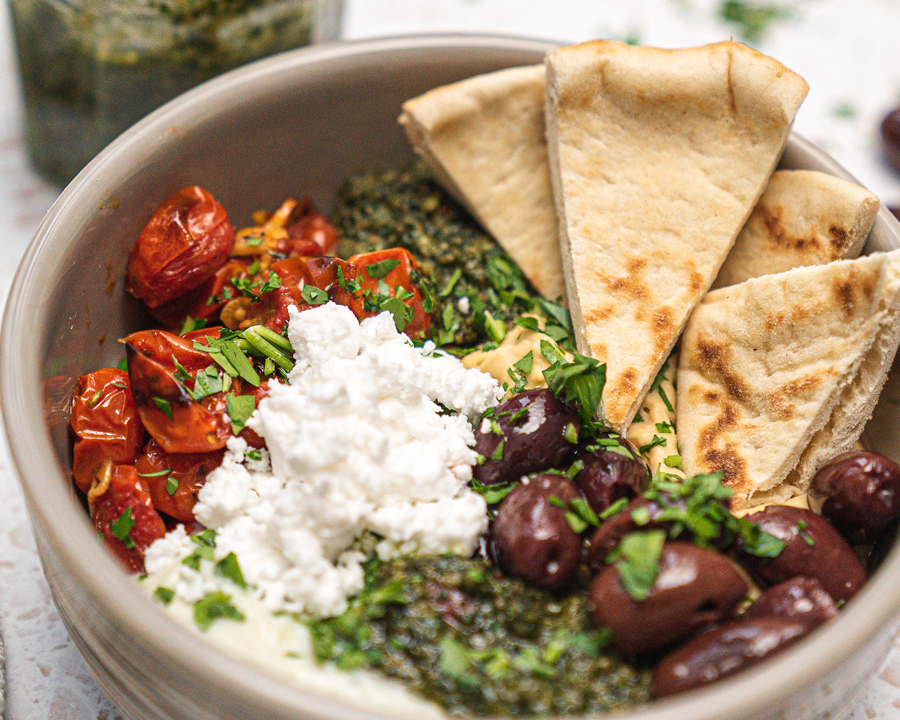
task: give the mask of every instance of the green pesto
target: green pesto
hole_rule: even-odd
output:
[[[418,163],[399,169],[361,173],[348,179],[338,192],[331,218],[341,238],[337,253],[340,257],[398,246],[408,249],[418,260],[422,274],[432,285],[440,308],[434,315],[434,338],[437,343],[466,347],[490,340],[496,341],[513,326],[515,318],[531,309],[536,293],[507,253],[487,234],[434,182],[424,164]],[[464,297],[469,300],[469,313],[461,312],[457,303]]]
[[[369,563],[365,587],[340,617],[309,622],[317,659],[345,669],[369,667],[395,679],[455,714],[529,714],[595,713],[642,704],[649,699],[649,670],[633,667],[603,652],[606,635],[591,628],[587,615],[585,592],[579,591],[562,598],[528,587],[516,579],[505,578],[483,560],[446,556],[430,556]]]
[[[25,98],[28,139],[34,162],[43,173],[57,182],[66,183],[102,148],[132,124],[176,95],[233,67],[310,42],[310,0],[75,0],[67,3],[48,0],[11,0]]]

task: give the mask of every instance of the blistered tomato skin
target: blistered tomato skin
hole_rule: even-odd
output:
[[[197,287],[210,278],[225,264],[233,247],[235,233],[225,211],[206,190],[196,185],[176,191],[157,209],[135,243],[130,258],[127,276],[127,289],[134,296],[143,300],[149,308],[155,308]]]
[[[91,516],[95,526],[102,535],[107,545],[124,563],[129,570],[140,573],[144,567],[144,553],[153,542],[165,535],[166,529],[161,517],[154,508],[149,491],[133,465],[109,465],[104,478],[106,485],[105,491],[97,496],[91,504]]]
[[[650,479],[648,467],[636,451],[630,459],[624,454],[603,448],[599,450],[579,453],[578,458],[583,464],[583,468],[575,477],[575,482],[583,492],[588,503],[596,513],[600,514],[616,501],[622,498],[632,499],[647,488]]]
[[[197,500],[197,495],[205,483],[207,475],[221,464],[224,454],[224,449],[209,453],[166,453],[152,438],[147,444],[142,455],[135,461],[135,468],[139,476],[148,488],[154,508],[159,512],[164,513],[181,522],[190,523],[194,521],[193,508]]]
[[[887,457],[873,452],[853,451],[838,456],[818,471],[811,482],[810,491],[813,496],[826,498],[821,513],[842,533],[858,541],[871,541],[900,516],[900,467]]]
[[[103,461],[108,458],[115,464],[132,464],[138,456],[143,443],[144,433],[137,407],[131,393],[128,374],[124,371],[113,368],[104,368],[79,378],[74,390],[72,410],[69,419],[69,426],[75,437],[73,452],[73,477],[77,487],[86,493]]]
[[[824,519],[812,511],[788,506],[773,505],[755,513],[745,516],[746,520],[759,526],[764,530],[787,544],[775,558],[760,558],[741,552],[741,562],[766,584],[774,584],[798,576],[815,578],[836,602],[850,600],[867,580],[865,570],[846,540]]]
[[[569,586],[577,573],[581,558],[581,536],[573,530],[566,518],[565,507],[574,499],[583,497],[574,484],[565,477],[557,474],[545,474],[525,479],[510,492],[500,505],[489,531],[489,548],[495,562],[506,575],[522,579],[528,585],[550,591],[559,591]]]
[[[766,617],[733,621],[699,635],[666,656],[654,668],[651,680],[651,690],[653,697],[658,698],[669,696],[702,686],[737,673],[793,645],[809,631],[809,627],[804,623],[780,617]]]
[[[664,650],[683,640],[708,625],[720,622],[732,615],[749,590],[746,580],[725,557],[717,553],[686,542],[669,542],[664,545],[659,565],[659,573],[648,597],[640,602],[633,599],[621,585],[618,569],[613,565],[608,566],[592,581],[588,596],[588,605],[592,622],[598,628],[608,628],[612,633],[610,647],[629,655],[648,655]]]
[[[577,412],[557,398],[546,388],[522,391],[498,405],[493,418],[485,418],[475,429],[475,449],[485,460],[473,468],[473,479],[484,484],[500,484],[514,481],[525,475],[553,468],[561,469],[574,459],[580,423]]]
[[[761,594],[745,614],[746,618],[767,617],[780,617],[804,623],[812,629],[837,616],[838,612],[831,597],[814,578],[796,577],[773,586]]]

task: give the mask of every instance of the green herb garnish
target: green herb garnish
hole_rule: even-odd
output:
[[[128,507],[122,513],[110,526],[110,530],[113,536],[123,543],[127,549],[135,548],[135,543],[130,534],[130,532],[135,524],[132,507]]]
[[[207,631],[214,621],[221,619],[230,619],[242,622],[246,618],[231,602],[231,596],[220,590],[208,594],[199,600],[194,607],[194,620],[197,626],[203,631]]]

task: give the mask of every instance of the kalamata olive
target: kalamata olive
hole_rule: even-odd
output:
[[[895,462],[884,456],[873,452],[853,451],[839,455],[817,472],[810,485],[810,493],[815,497],[826,498],[821,513],[840,531],[855,541],[865,541],[873,539],[900,515],[900,468]]]
[[[631,499],[647,487],[650,477],[648,467],[636,451],[632,457],[602,447],[598,450],[579,453],[578,458],[583,464],[583,468],[575,477],[575,482],[583,492],[588,503],[597,514],[602,513],[613,503],[621,498]]]
[[[656,698],[668,696],[701,686],[735,674],[789,647],[803,637],[811,629],[802,622],[779,617],[764,617],[733,621],[700,634],[667,655],[655,666],[651,678],[651,694]]]
[[[900,171],[900,107],[897,107],[887,114],[882,121],[881,128],[885,157],[896,170]]]
[[[812,578],[796,577],[773,586],[762,593],[743,616],[747,618],[768,617],[780,617],[804,623],[812,629],[817,627],[838,614],[831,596],[824,590],[818,581]]]
[[[722,555],[687,542],[669,542],[663,546],[658,575],[648,597],[640,602],[634,600],[623,588],[616,565],[609,565],[591,584],[588,596],[588,605],[592,622],[597,628],[609,628],[612,632],[610,644],[614,649],[627,654],[649,654],[663,650],[686,638],[705,626],[719,622],[730,616],[748,593],[748,584],[740,572]]]
[[[761,558],[741,552],[741,561],[764,583],[773,584],[798,576],[815,578],[836,602],[850,600],[866,581],[866,573],[857,557],[846,541],[826,520],[809,510],[789,506],[773,505],[744,517],[746,520],[759,526],[765,531],[786,543],[776,558]]]
[[[215,201],[211,194],[199,186],[190,186],[177,191],[167,198],[155,212],[132,248],[127,275],[127,288],[130,293],[144,301],[149,308],[155,308],[197,287],[210,278],[225,264],[234,244],[234,229],[221,205]]]
[[[522,391],[496,406],[494,416],[485,418],[475,430],[476,450],[485,460],[473,470],[474,479],[483,484],[499,484],[517,480],[524,475],[560,467],[569,463],[574,457],[580,424],[577,412],[570,406],[558,399],[546,388]]]
[[[563,475],[544,474],[522,480],[501,503],[490,529],[489,550],[496,564],[508,575],[522,579],[529,585],[551,591],[561,590],[568,586],[576,575],[581,560],[581,535],[573,530],[566,517],[566,506],[574,499],[583,497],[575,485]]]

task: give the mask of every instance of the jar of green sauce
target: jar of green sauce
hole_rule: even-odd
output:
[[[16,37],[24,98],[27,140],[33,163],[43,175],[58,183],[66,183],[109,142],[155,108],[193,86],[240,64],[313,42],[337,39],[342,0],[10,0]]]

